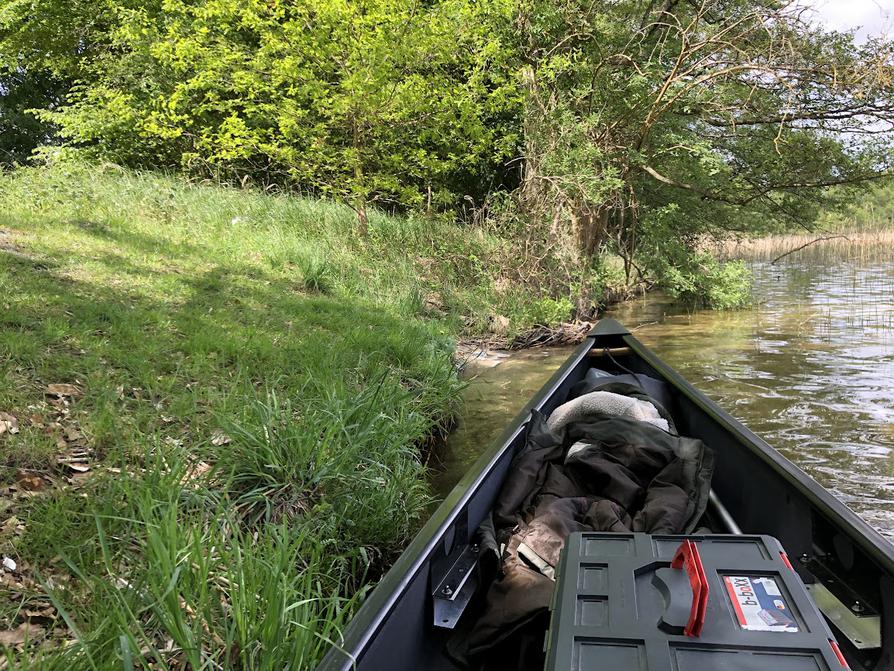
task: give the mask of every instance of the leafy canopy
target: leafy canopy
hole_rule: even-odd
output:
[[[646,258],[673,258],[675,246],[694,251],[701,235],[759,231],[778,226],[811,226],[819,213],[847,192],[829,186],[860,184],[891,172],[894,112],[892,44],[879,39],[858,46],[849,33],[831,33],[811,23],[803,8],[780,0],[726,0],[722,2],[621,0],[610,5],[573,0],[556,3],[540,0],[521,0],[519,40],[526,84],[526,192],[529,208],[568,222],[584,252],[614,245],[628,263],[628,278]]]
[[[894,110],[894,45],[880,38],[858,45],[850,34],[829,32],[812,23],[802,7],[786,0],[616,0],[610,3],[575,0],[243,0],[7,0],[0,5],[0,69],[14,76],[44,73],[68,84],[53,104],[37,101],[40,119],[56,128],[67,145],[95,157],[137,167],[180,169],[193,174],[287,186],[350,202],[366,232],[366,206],[453,211],[470,198],[476,206],[491,192],[515,190],[516,213],[544,250],[537,258],[560,255],[562,268],[583,267],[608,249],[624,258],[626,280],[664,274],[666,265],[702,267],[694,256],[703,237],[814,226],[819,214],[853,198],[854,189],[890,172]]]
[[[9,4],[0,16],[0,53],[22,55],[77,80],[63,109],[46,111],[42,116],[58,125],[65,140],[95,156],[133,166],[176,168],[228,178],[249,176],[262,183],[292,184],[319,194],[374,200],[386,206],[455,205],[456,198],[491,181],[517,140],[510,111],[519,105],[519,93],[505,64],[508,50],[492,27],[505,21],[511,5],[500,0],[475,3],[459,0],[420,3],[413,0],[310,0],[298,3],[263,0],[155,0],[144,2],[102,0],[98,3],[61,3],[54,0]]]

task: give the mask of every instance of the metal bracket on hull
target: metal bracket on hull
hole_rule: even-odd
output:
[[[468,511],[464,510],[458,515],[453,527],[444,536],[430,566],[430,582],[433,600],[433,625],[439,628],[454,629],[475,591],[477,584],[477,566],[479,551],[478,545],[469,543],[468,518]]]
[[[434,626],[441,628],[453,629],[456,625],[474,593],[477,586],[476,567],[478,556],[478,547],[474,545],[464,545],[452,553],[449,558],[452,564],[439,582],[435,585],[433,580]]]
[[[861,617],[855,614],[853,607],[849,608],[844,604],[820,582],[805,585],[815,604],[836,629],[842,633],[855,648],[862,650],[877,648],[881,647],[881,618],[877,615],[873,615]]]

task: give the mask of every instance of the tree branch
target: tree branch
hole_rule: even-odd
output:
[[[836,239],[844,239],[851,240],[845,235],[834,235],[832,236],[825,236],[817,238],[793,249],[778,256],[770,262],[770,265],[775,265],[778,261],[807,247],[820,242]]]

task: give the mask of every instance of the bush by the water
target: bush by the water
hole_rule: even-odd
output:
[[[685,263],[677,266],[668,266],[665,271],[663,285],[671,295],[693,305],[718,309],[731,309],[744,307],[751,302],[751,272],[743,260],[721,262],[708,253],[698,253],[687,259]]]

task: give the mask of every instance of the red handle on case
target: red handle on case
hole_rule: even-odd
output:
[[[671,567],[677,569],[682,568],[686,570],[692,590],[693,597],[689,619],[684,629],[686,636],[698,637],[704,624],[709,591],[709,586],[696,544],[687,539],[681,543],[674,556]]]

